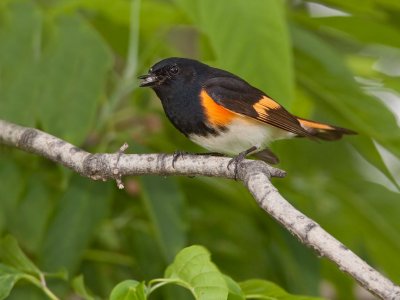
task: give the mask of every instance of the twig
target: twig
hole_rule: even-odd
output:
[[[124,154],[120,151],[112,154],[91,154],[47,133],[31,128],[24,127],[0,120],[0,143],[15,147],[25,151],[37,154],[67,167],[84,176],[97,180],[115,179],[114,169],[118,165],[118,175],[141,175],[145,174],[164,175],[199,175],[235,179],[235,170],[227,168],[230,158],[198,155],[183,155],[172,165],[174,154]],[[261,161],[244,160],[238,167],[238,179],[242,180],[260,206],[276,220],[280,223],[304,244],[314,249],[320,256],[324,256],[336,264],[340,270],[349,274],[365,288],[382,299],[388,299],[395,300],[400,299],[400,287],[396,285],[370,266],[324,230],[315,222],[300,212],[284,199],[270,181],[270,177],[285,177],[285,172],[267,165]]]

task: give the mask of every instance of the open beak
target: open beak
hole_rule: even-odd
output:
[[[141,87],[150,87],[156,85],[158,83],[158,79],[156,75],[149,73],[151,74],[142,75],[137,78],[142,80],[141,81],[139,85]]]

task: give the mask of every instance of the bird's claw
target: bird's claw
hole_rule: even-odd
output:
[[[188,154],[188,152],[182,151],[177,150],[177,151],[174,152],[172,162],[172,167],[175,168],[175,164],[177,160],[181,157],[186,154]]]
[[[236,156],[231,159],[227,166],[229,170],[232,164],[234,164],[234,179],[237,180],[238,176],[238,167],[240,163],[244,160],[247,154],[248,153],[242,152]]]
[[[248,155],[257,149],[257,148],[258,147],[254,146],[250,148],[242,152],[241,152],[236,156],[231,159],[227,166],[229,170],[230,168],[230,167],[233,163],[235,164],[234,175],[234,179],[237,180],[238,178],[238,167],[239,165],[246,157]]]

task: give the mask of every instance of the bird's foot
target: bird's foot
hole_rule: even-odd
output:
[[[190,153],[185,151],[176,150],[173,154],[172,165],[173,168],[175,168],[175,164],[176,162],[179,158],[184,156],[185,155]]]
[[[230,169],[230,167],[233,163],[235,165],[234,172],[234,177],[236,181],[238,177],[238,167],[241,162],[245,159],[247,155],[255,151],[257,148],[258,147],[254,146],[250,148],[242,152],[241,152],[236,156],[231,159],[228,164],[228,169]]]

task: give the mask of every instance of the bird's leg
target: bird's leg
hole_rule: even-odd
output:
[[[224,154],[216,152],[198,153],[191,153],[184,151],[182,151],[178,150],[174,152],[172,162],[172,167],[175,168],[175,162],[181,157],[185,155],[196,155],[213,156],[224,156]]]
[[[257,150],[257,148],[256,146],[252,146],[252,147],[242,152],[241,152],[236,156],[231,159],[228,164],[228,168],[230,168],[231,164],[234,163],[235,165],[235,180],[237,179],[238,165],[245,159],[247,155]]]

